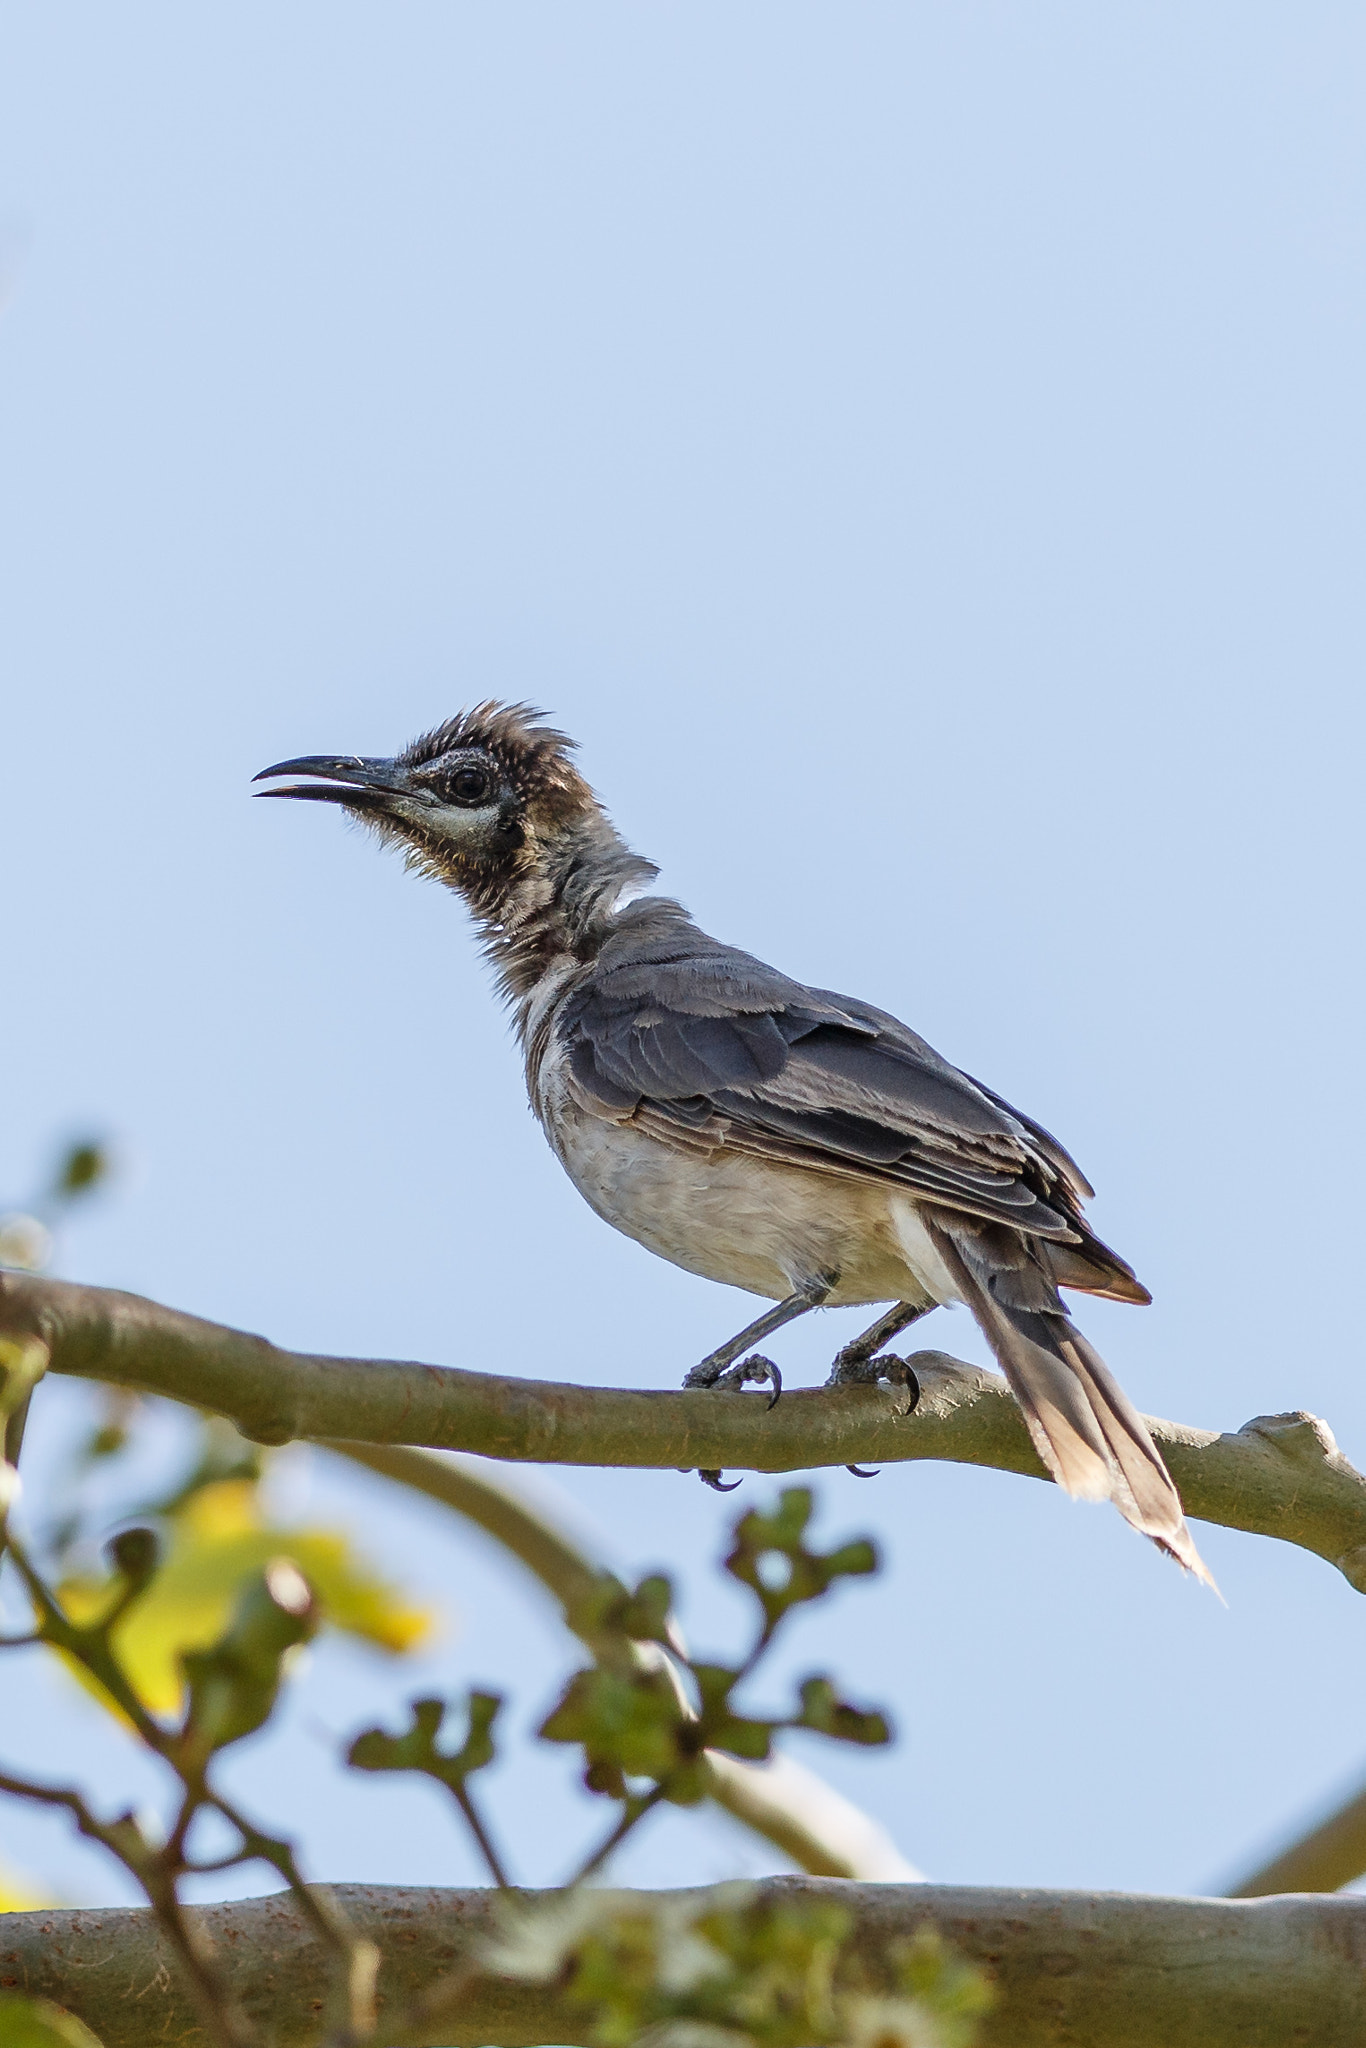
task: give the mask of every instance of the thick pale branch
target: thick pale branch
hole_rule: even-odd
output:
[[[890,1959],[916,1928],[930,1922],[995,1980],[998,2002],[982,2033],[982,2048],[1053,2048],[1064,2040],[1101,2048],[1266,2048],[1304,2040],[1319,2048],[1358,2048],[1366,2028],[1366,1900],[1350,1897],[1291,1897],[1239,1902],[931,1886],[863,1885],[795,1878],[767,1880],[757,1889],[769,1899],[833,1897],[854,1915],[853,1949],[873,1981],[887,1981]],[[335,1893],[353,1927],[381,1948],[381,2006],[391,2017],[412,1999],[450,1985],[449,2015],[403,2040],[406,2048],[516,2048],[586,2041],[583,2016],[568,2007],[559,1988],[493,1981],[472,1968],[472,1948],[491,1928],[492,1893],[346,1885]],[[76,2011],[109,2048],[138,2048],[162,2040],[196,2048],[205,2040],[165,1939],[147,1912],[84,1910],[17,1914],[0,1918],[0,1981]],[[242,2003],[280,2048],[300,2048],[317,2039],[324,1961],[317,1938],[288,1894],[207,1908],[202,1917]]]
[[[783,1851],[798,1867],[812,1875],[874,1880],[913,1879],[920,1874],[907,1862],[883,1828],[819,1776],[785,1754],[756,1765],[710,1750],[705,1756],[710,1797],[732,1816]],[[531,1572],[559,1601],[567,1626],[573,1628],[572,1610],[596,1582],[600,1569],[561,1532],[508,1488],[472,1469],[474,1460],[406,1447],[333,1442],[326,1449],[438,1501],[484,1529]]]
[[[48,1347],[53,1370],[160,1393],[223,1414],[258,1442],[335,1438],[459,1449],[502,1460],[643,1468],[742,1468],[770,1472],[930,1458],[987,1466],[1045,1478],[1016,1407],[1001,1379],[934,1351],[914,1355],[924,1394],[913,1417],[899,1415],[900,1390],[884,1386],[790,1391],[771,1412],[759,1400],[729,1392],[657,1392],[581,1387],[412,1363],[333,1358],[283,1351],[268,1342],[122,1293],[12,1273],[0,1275],[0,1334],[38,1335]],[[1340,1454],[1326,1425],[1305,1413],[1256,1418],[1236,1433],[1214,1434],[1148,1418],[1191,1516],[1300,1544],[1336,1564],[1358,1590],[1366,1590],[1366,1480]]]

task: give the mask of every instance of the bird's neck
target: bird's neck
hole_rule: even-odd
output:
[[[605,815],[596,812],[564,826],[549,839],[529,846],[500,890],[495,904],[472,903],[484,947],[506,1001],[513,1007],[523,1028],[538,989],[551,977],[557,978],[574,965],[589,965],[596,958],[624,905],[647,892],[659,869],[630,850]]]

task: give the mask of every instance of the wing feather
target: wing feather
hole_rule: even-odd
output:
[[[1077,1213],[1086,1182],[1054,1141],[955,1068],[894,1018],[839,995],[797,984],[756,959],[694,933],[650,944],[609,941],[594,973],[567,1002],[558,1027],[566,1043],[572,1084],[587,1106],[614,1118],[630,1117],[670,1143],[729,1147],[833,1173],[886,1180],[985,1219],[1004,1222],[1067,1246],[1088,1237]]]

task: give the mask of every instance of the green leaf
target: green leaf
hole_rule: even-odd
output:
[[[760,1762],[767,1761],[772,1751],[772,1738],[776,1723],[737,1716],[731,1716],[707,1732],[706,1747],[723,1751],[745,1761]]]
[[[701,1720],[709,1724],[725,1716],[729,1711],[730,1696],[740,1677],[739,1669],[731,1666],[704,1662],[692,1662],[689,1667],[698,1688]]]
[[[683,1807],[694,1807],[711,1795],[712,1783],[706,1763],[701,1754],[679,1764],[668,1773],[660,1788],[664,1796],[670,1804]]]
[[[368,1771],[416,1771],[432,1777],[459,1795],[468,1777],[494,1760],[496,1751],[492,1730],[503,1703],[499,1695],[471,1690],[466,1701],[467,1732],[460,1750],[450,1753],[441,1752],[436,1745],[448,1708],[438,1699],[421,1699],[411,1703],[412,1725],[406,1733],[396,1737],[376,1728],[364,1732],[353,1741],[346,1759],[351,1766]]]
[[[852,1919],[846,1909],[824,1902],[764,1903],[746,1884],[729,1884],[706,1893],[645,1900],[592,1891],[569,1894],[547,1908],[507,1907],[501,1937],[486,1950],[485,1965],[506,1978],[563,1982],[568,2000],[586,2013],[589,2040],[601,2048],[628,2048],[646,2038],[685,2041],[709,2048],[802,2048],[844,2041],[833,1978]]]
[[[879,1561],[875,1546],[867,1539],[855,1540],[825,1554],[807,1547],[805,1536],[812,1510],[812,1494],[808,1488],[784,1489],[776,1512],[749,1511],[734,1525],[732,1550],[724,1561],[727,1572],[754,1592],[762,1607],[769,1632],[792,1607],[821,1598],[837,1578],[875,1573]]]
[[[102,2048],[99,2040],[81,2020],[48,2001],[0,1991],[0,2041],[4,2048]]]
[[[193,1747],[205,1753],[215,1751],[255,1731],[268,1719],[278,1696],[286,1654],[317,1631],[317,1609],[312,1590],[291,1560],[275,1558],[244,1591],[224,1635],[208,1648],[186,1653],[181,1660],[190,1693],[184,1727]]]
[[[850,1944],[853,1915],[834,1900],[764,1900],[751,1885],[731,1882],[701,1894],[664,1894],[652,1899],[579,1888],[531,1908],[511,1898],[504,1901],[496,1934],[482,1945],[481,1965],[492,1974],[514,1982],[558,1983],[586,2019],[582,2038],[599,2048],[635,2048],[643,2039],[701,2048],[904,2048],[973,2048],[979,2017],[992,2006],[992,1992],[982,1973],[949,1948],[932,1928],[922,1928],[896,1959],[901,1988],[891,1993],[868,1984],[865,1965]]]
[[[881,1746],[892,1740],[887,1719],[879,1711],[857,1709],[839,1699],[830,1681],[825,1676],[814,1676],[805,1680],[800,1689],[802,1711],[794,1725],[820,1732],[834,1739],[867,1746]]]
[[[599,1666],[576,1673],[538,1732],[544,1740],[581,1746],[586,1762],[585,1782],[590,1789],[620,1799],[626,1796],[625,1778],[649,1778],[661,1784],[679,1767],[692,1764],[701,1745],[700,1725],[688,1717],[666,1672],[654,1670],[624,1672]]]
[[[911,1942],[898,1955],[898,1972],[904,1992],[936,2019],[940,2048],[970,2048],[978,2033],[977,2021],[991,2010],[996,2001],[996,1991],[984,1971],[949,1947],[936,1927],[926,1924],[919,1928]]]
[[[764,1761],[770,1756],[773,1730],[778,1724],[773,1721],[748,1717],[735,1713],[730,1704],[730,1697],[740,1674],[734,1667],[699,1663],[690,1667],[698,1687],[699,1703],[698,1738],[706,1748],[723,1750],[748,1761]]]
[[[669,1626],[673,1603],[673,1590],[671,1580],[661,1573],[644,1577],[619,1613],[618,1622],[624,1634],[636,1641],[650,1641],[667,1646],[670,1636]]]
[[[632,1593],[613,1575],[604,1571],[587,1592],[569,1606],[566,1617],[573,1632],[589,1643],[613,1636],[636,1642],[649,1641],[668,1646],[671,1640],[671,1617],[674,1593],[670,1579],[661,1574],[648,1575]]]

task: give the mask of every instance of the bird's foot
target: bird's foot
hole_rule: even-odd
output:
[[[780,1397],[782,1390],[782,1375],[774,1362],[758,1353],[726,1367],[714,1366],[709,1359],[691,1370],[684,1382],[685,1386],[733,1390],[742,1390],[746,1384],[768,1385],[772,1389],[767,1405],[770,1411]],[[706,1485],[719,1492],[732,1492],[741,1482],[723,1484],[721,1469],[699,1469],[699,1476]]]
[[[768,1405],[771,1410],[782,1394],[782,1376],[774,1362],[761,1354],[756,1353],[736,1363],[724,1364],[713,1358],[704,1360],[688,1372],[683,1383],[685,1389],[738,1389],[749,1383],[769,1385],[772,1389]]]
[[[856,1343],[838,1354],[826,1382],[827,1386],[887,1383],[904,1386],[908,1393],[901,1414],[903,1418],[913,1412],[919,1402],[921,1390],[918,1379],[908,1361],[891,1354],[869,1358]],[[845,1468],[854,1476],[865,1479],[878,1476],[878,1472],[850,1464]]]
[[[890,1354],[869,1358],[850,1354],[855,1348],[850,1346],[848,1351],[837,1355],[826,1382],[827,1387],[875,1384],[885,1381],[906,1388],[906,1400],[900,1411],[902,1417],[910,1415],[918,1405],[921,1394],[920,1383],[908,1360]]]
[[[763,1355],[756,1353],[722,1370],[712,1383],[716,1388],[741,1389],[747,1384],[766,1385],[772,1389],[766,1408],[772,1410],[782,1394],[782,1376],[775,1362]]]

